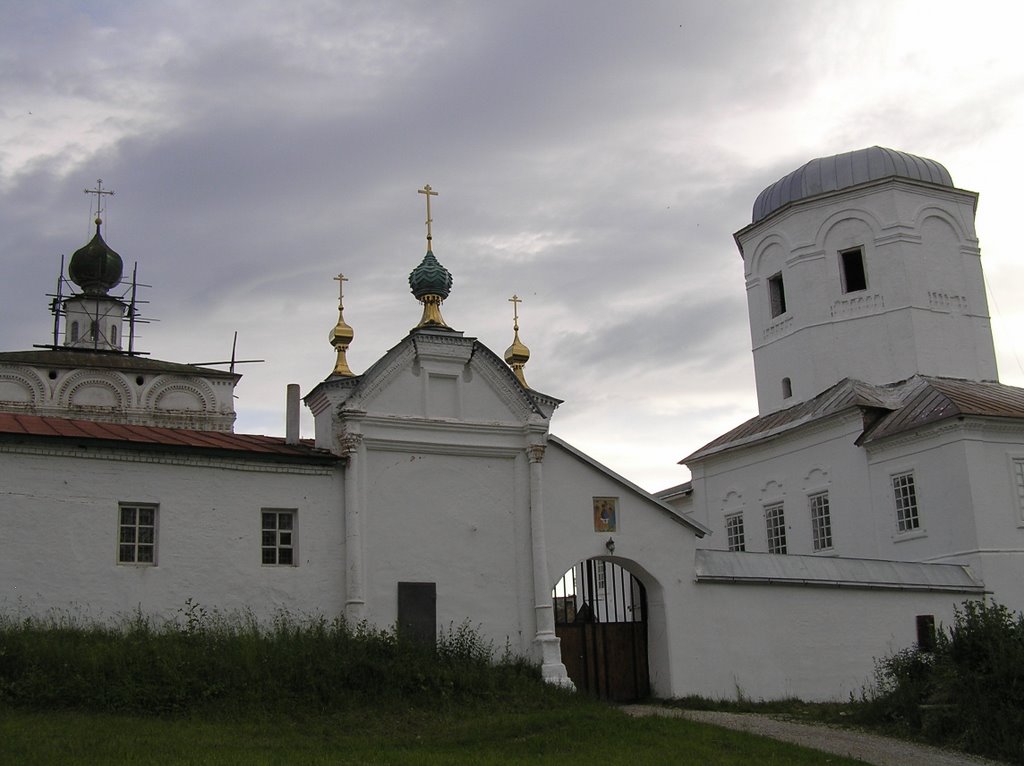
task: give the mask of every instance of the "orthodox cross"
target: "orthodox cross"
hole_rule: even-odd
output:
[[[89,189],[83,189],[84,193],[89,194],[95,194],[97,199],[97,205],[96,214],[98,218],[102,211],[102,198],[105,194],[112,196],[116,193],[112,190],[102,190],[102,179],[97,179],[96,188],[91,190]]]
[[[341,306],[343,298],[343,283],[346,281],[350,281],[340,272],[336,277],[332,278],[336,281],[339,281],[339,306]]]
[[[432,238],[432,231],[431,229],[432,219],[430,211],[430,196],[438,196],[438,192],[432,190],[431,185],[427,184],[422,189],[418,190],[418,193],[426,195],[426,201],[427,217],[426,221],[428,249]]]
[[[515,293],[508,301],[513,303],[514,311],[514,329],[518,332],[518,303],[522,301]]]

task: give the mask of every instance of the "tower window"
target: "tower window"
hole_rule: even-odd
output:
[[[791,398],[793,394],[792,391],[792,383],[790,377],[784,377],[781,382],[782,390],[782,395],[784,399]]]
[[[768,279],[769,295],[771,317],[777,317],[786,312],[787,308],[782,274],[778,273]]]
[[[79,325],[77,321],[72,321],[70,328],[70,338],[71,342],[77,342],[79,335]]]
[[[118,341],[117,338],[117,326],[112,324],[111,329],[111,344],[116,346]]]
[[[862,247],[857,247],[839,252],[843,292],[848,293],[867,289],[866,274]]]

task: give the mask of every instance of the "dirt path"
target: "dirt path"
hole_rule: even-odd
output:
[[[695,711],[649,705],[629,705],[622,708],[627,714],[636,716],[655,715],[686,718],[695,721],[765,736],[825,752],[857,759],[876,766],[960,766],[967,764],[974,766],[1002,766],[998,762],[904,741],[822,724],[799,723],[757,714],[742,714],[708,711]]]

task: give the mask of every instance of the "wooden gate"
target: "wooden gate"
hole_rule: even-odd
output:
[[[629,701],[649,697],[650,691],[647,646],[646,593],[642,583],[624,568],[610,561],[591,559],[578,564],[566,572],[553,591],[556,633],[561,640],[561,655],[569,676],[580,690],[603,699],[615,701]]]

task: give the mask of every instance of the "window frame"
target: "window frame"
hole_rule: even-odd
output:
[[[914,470],[906,470],[889,475],[895,512],[896,530],[898,535],[907,535],[922,532],[920,513],[919,493],[916,486],[916,478]]]
[[[772,319],[779,317],[787,313],[788,308],[786,299],[784,279],[781,271],[767,278],[768,280],[769,312]]]
[[[159,521],[159,505],[152,503],[128,502],[118,502],[116,546],[116,563],[120,566],[140,566],[144,567],[157,566],[158,562]],[[140,560],[140,551],[149,551],[149,560]],[[144,511],[151,514],[148,524],[142,520]],[[126,512],[132,512],[131,520],[126,520]],[[125,555],[130,548],[130,558]],[[142,533],[148,531],[148,536]],[[149,537],[148,541],[143,538]]]
[[[298,546],[297,542],[298,532],[298,510],[293,508],[275,508],[260,508],[260,538],[261,566],[270,567],[291,567],[298,566]],[[287,527],[282,527],[280,521],[285,518],[289,520]],[[273,526],[268,526],[268,520],[269,516],[273,516]],[[273,561],[268,561],[268,552],[273,552]],[[268,542],[269,534],[273,534],[273,540]],[[282,561],[282,553],[286,553],[286,560]]]
[[[727,514],[724,518],[726,540],[729,552],[746,552],[744,519],[742,511]]]
[[[1010,455],[1011,484],[1016,504],[1015,520],[1018,527],[1024,526],[1024,457],[1017,455]]]
[[[834,549],[831,519],[829,490],[822,490],[808,494],[808,508],[810,516],[812,539],[812,548],[814,552],[827,551]]]
[[[838,251],[842,293],[845,294],[864,291],[868,289],[868,279],[864,249],[862,245]]]
[[[780,501],[764,505],[764,512],[768,553],[782,555],[788,554],[788,547],[786,529],[784,502]]]

